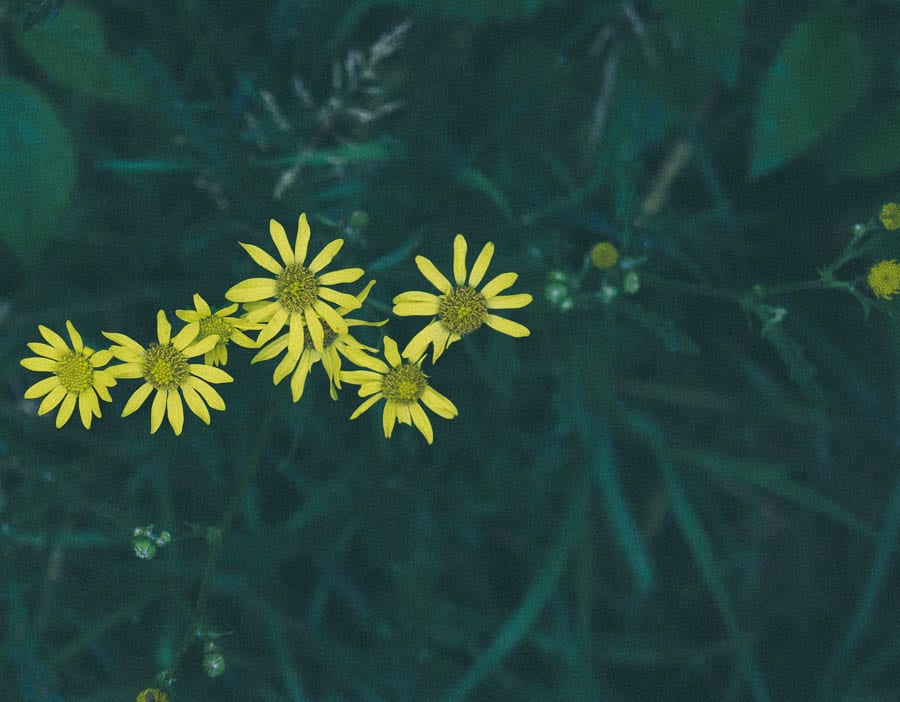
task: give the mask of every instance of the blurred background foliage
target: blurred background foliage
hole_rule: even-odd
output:
[[[900,192],[900,1],[738,0],[576,2],[567,0],[372,0],[231,2],[0,0],[0,683],[3,700],[127,700],[168,669],[177,700],[407,700],[896,699],[900,676],[898,421],[900,341],[896,302],[875,300],[863,281],[872,262],[900,256],[900,237],[878,229],[877,212]],[[486,332],[467,337],[428,373],[461,410],[451,423],[436,418],[433,447],[405,426],[385,441],[377,411],[346,421],[358,401],[350,387],[333,403],[317,367],[299,404],[239,347],[230,353],[227,409],[207,428],[190,418],[181,437],[147,434],[147,417],[118,418],[130,384],[124,380],[90,433],[73,421],[59,431],[21,394],[36,378],[18,365],[40,322],[60,331],[70,318],[93,347],[104,346],[101,329],[152,339],[156,309],[188,308],[194,291],[218,305],[226,287],[256,272],[236,241],[267,245],[267,219],[291,223],[302,210],[311,216],[314,248],[342,235],[341,266],[363,266],[377,282],[363,316],[386,318],[394,294],[423,286],[412,259],[422,253],[448,271],[453,234],[498,245],[492,272],[517,271],[535,303],[511,316],[533,330],[523,341]],[[132,529],[152,523],[174,536],[152,561],[137,560],[130,547]],[[855,224],[869,237],[859,255],[835,272],[836,287],[815,282],[852,238]],[[602,272],[587,265],[588,250],[603,239],[622,253],[618,265]],[[204,640],[225,655],[226,671],[213,679],[203,673]],[[393,319],[385,330],[404,344],[418,320]],[[369,329],[359,337],[376,346],[383,331]]]

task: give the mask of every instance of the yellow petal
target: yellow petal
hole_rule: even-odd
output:
[[[112,353],[107,349],[102,349],[95,352],[90,356],[89,361],[92,367],[95,369],[101,368],[112,360]]]
[[[290,385],[291,389],[293,402],[297,402],[301,399],[305,386],[306,380],[310,371],[312,354],[306,353],[302,355],[291,379]]]
[[[160,387],[157,391],[152,402],[151,409],[151,422],[150,433],[153,434],[158,430],[166,414],[167,398],[168,392]]]
[[[72,344],[73,349],[77,352],[81,353],[84,348],[82,338],[75,328],[71,321],[67,320],[66,325]]]
[[[338,334],[346,334],[348,331],[347,322],[339,313],[326,303],[320,300],[316,300],[313,304],[313,308],[316,312],[329,326],[332,330]]]
[[[284,227],[274,219],[270,219],[269,228],[271,237],[285,265],[292,265],[295,261],[294,254],[289,244]]]
[[[317,277],[319,284],[324,285],[331,285],[354,282],[364,275],[364,270],[361,268],[345,268],[325,273]]]
[[[492,298],[515,283],[518,277],[518,273],[508,272],[496,276],[484,286],[480,292],[486,298]]]
[[[58,334],[49,328],[43,325],[38,325],[38,330],[47,342],[52,346],[63,351],[67,351],[70,350],[63,338]]]
[[[390,438],[396,421],[396,410],[397,406],[395,402],[389,400],[385,404],[382,417],[383,430],[386,438]]]
[[[432,412],[446,419],[451,419],[459,414],[455,405],[446,397],[428,385],[424,390],[420,399]]]
[[[288,335],[286,334],[279,337],[263,347],[259,351],[251,360],[251,364],[272,359],[286,349],[288,344]]]
[[[304,346],[303,323],[303,315],[299,312],[293,312],[290,314],[288,340],[288,352],[298,359]]]
[[[453,291],[453,287],[448,279],[441,274],[430,260],[424,256],[418,255],[415,259],[416,264],[423,276],[443,294],[448,294]]]
[[[531,303],[533,299],[531,295],[526,293],[519,294],[495,296],[486,300],[488,309],[515,309],[524,307]]]
[[[457,286],[461,286],[465,284],[466,272],[466,263],[465,261],[467,249],[467,243],[465,239],[461,234],[457,234],[454,240],[453,268],[454,278]]]
[[[513,321],[490,314],[485,316],[485,323],[489,326],[497,331],[516,338],[526,337],[530,335],[530,330],[523,325]]]
[[[298,362],[298,356],[287,352],[276,367],[273,373],[273,383],[277,385],[294,370]]]
[[[92,407],[88,398],[88,393],[94,394],[92,390],[88,388],[88,390],[80,394],[78,400],[78,406],[80,418],[83,425],[86,429],[90,429],[91,423],[93,416]],[[96,396],[94,396],[95,402],[96,400]]]
[[[401,423],[411,425],[412,422],[408,403],[395,403],[395,409],[397,416],[397,420]]]
[[[441,298],[435,294],[421,291],[408,291],[395,296],[392,301],[393,304],[424,303],[433,304],[437,310]]]
[[[379,400],[384,396],[379,393],[367,399],[356,408],[350,417],[351,420],[355,419],[375,404]]]
[[[313,308],[307,308],[305,315],[305,319],[310,337],[314,348],[320,354],[324,353],[324,332],[318,315]]]
[[[146,382],[136,390],[130,397],[126,403],[122,411],[122,417],[126,417],[136,411],[145,401],[153,389],[153,386]]]
[[[176,436],[181,434],[183,429],[184,417],[183,407],[180,395],[176,389],[168,393],[167,400],[167,413],[169,422]]]
[[[225,409],[225,405],[224,401],[217,391],[210,385],[203,380],[197,377],[192,376],[186,381],[186,385],[191,387],[197,391],[209,407],[220,411]]]
[[[327,287],[319,287],[317,292],[319,298],[349,310],[357,309],[360,305],[359,301],[354,296],[331,289]],[[346,330],[346,325],[343,326]]]
[[[440,324],[436,321],[432,321],[410,339],[403,351],[402,356],[414,362],[419,360],[423,355],[429,345],[433,343],[436,335],[442,334]]]
[[[330,263],[343,246],[344,239],[335,239],[327,244],[320,252],[310,263],[308,267],[311,272],[315,274],[330,264]]]
[[[159,344],[165,346],[171,341],[171,326],[163,310],[159,310],[157,314],[157,333]]]
[[[55,424],[56,428],[61,428],[68,420],[71,416],[75,407],[77,395],[67,393],[61,404],[57,415]]]
[[[275,260],[271,255],[261,248],[255,245],[238,242],[257,264],[266,270],[276,275],[280,275],[285,268]]]
[[[200,396],[194,388],[187,384],[181,387],[186,403],[191,411],[203,421],[206,425],[210,425],[210,417],[208,409]]]
[[[60,385],[58,385],[48,393],[41,403],[38,409],[38,415],[43,415],[53,410],[63,399],[67,394],[66,390]]]
[[[476,259],[470,272],[468,284],[473,288],[479,285],[484,276],[492,258],[494,251],[494,246],[492,242],[487,242]]]
[[[301,213],[298,219],[297,236],[294,247],[294,255],[296,263],[303,264],[306,258],[308,245],[310,238],[310,229],[305,212]]]
[[[364,370],[342,371],[341,376],[342,381],[353,384],[362,385],[372,383],[377,383],[380,385],[383,381],[383,375],[389,371],[388,366],[379,361],[383,368],[383,372],[372,370]]]
[[[425,302],[406,302],[402,303],[395,303],[392,310],[393,314],[397,316],[434,316],[438,314],[440,307],[439,303]]]
[[[193,300],[195,307],[197,311],[201,316],[206,317],[211,315],[211,309],[205,299],[196,292],[193,296]]]
[[[39,381],[32,385],[25,391],[24,396],[25,399],[35,399],[43,396],[47,394],[57,387],[61,387],[58,377],[54,376],[49,376]]]
[[[79,401],[88,405],[90,410],[94,416],[98,417],[102,416],[97,394],[91,387],[88,390],[81,394]]]
[[[263,303],[258,307],[247,311],[246,318],[249,323],[256,323],[269,321],[279,309],[282,309],[281,303],[277,301],[267,303]]]
[[[424,436],[428,444],[432,444],[433,440],[433,428],[426,414],[418,402],[412,402],[409,407],[410,413],[414,424]]]
[[[130,337],[124,334],[118,333],[104,332],[101,333],[108,339],[128,350],[132,356],[140,358],[145,353],[145,349],[138,343]],[[117,355],[114,353],[115,356],[121,360],[126,360]]]
[[[58,361],[48,358],[38,357],[30,357],[20,360],[20,364],[27,369],[38,372],[54,372],[58,369],[59,363]]]
[[[257,343],[263,344],[275,337],[283,327],[288,318],[289,314],[287,310],[282,307],[280,307],[265,326],[260,332],[257,338]]]
[[[30,350],[40,356],[57,360],[59,360],[66,352],[48,344],[40,342],[29,342],[27,345]]]
[[[273,297],[276,292],[276,282],[274,278],[249,278],[231,287],[225,294],[225,298],[232,302],[252,302],[262,300]]]
[[[186,324],[171,340],[173,345],[176,350],[184,352],[188,345],[196,339],[200,330],[200,325],[198,321],[194,321]],[[215,337],[205,337],[208,338],[213,338],[215,342]]]
[[[384,355],[391,367],[398,367],[402,362],[396,341],[389,336],[385,336],[383,341],[384,347]]]
[[[222,383],[233,382],[233,377],[222,369],[207,365],[201,364],[189,364],[188,367],[191,375],[195,376],[212,383]]]
[[[193,358],[207,353],[213,350],[219,342],[219,335],[212,334],[197,341],[181,351],[182,355],[187,358]]]

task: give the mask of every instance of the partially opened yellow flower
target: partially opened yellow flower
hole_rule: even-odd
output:
[[[208,336],[195,342],[199,332],[199,322],[189,322],[175,337],[171,336],[171,325],[162,309],[157,313],[157,331],[158,343],[152,343],[146,348],[124,334],[103,332],[115,345],[109,348],[112,355],[123,363],[110,369],[119,378],[143,378],[144,382],[130,397],[122,411],[122,417],[127,416],[139,409],[151,393],[156,390],[151,409],[151,433],[156,433],[166,415],[175,434],[181,435],[184,417],[181,393],[191,411],[208,425],[211,419],[206,405],[217,410],[225,410],[225,403],[218,393],[209,383],[229,383],[234,379],[226,372],[210,365],[190,363],[188,359],[204,354],[213,349],[218,341],[217,336]]]
[[[342,380],[360,386],[357,395],[368,398],[352,413],[350,420],[355,419],[381,399],[386,399],[382,420],[385,437],[390,438],[396,422],[415,425],[430,445],[433,440],[433,431],[431,423],[419,401],[436,414],[449,420],[458,415],[458,410],[452,402],[428,384],[426,375],[421,369],[422,356],[412,362],[403,361],[394,340],[385,335],[384,340],[384,354],[387,364],[377,358],[367,357],[359,364],[368,370],[341,371]]]
[[[343,245],[343,239],[336,239],[327,244],[309,264],[305,264],[310,236],[310,230],[305,213],[299,216],[297,236],[292,249],[283,226],[274,219],[270,220],[270,234],[284,265],[258,246],[240,243],[258,265],[274,274],[275,278],[249,278],[230,288],[224,296],[231,302],[245,303],[272,300],[248,311],[245,318],[252,323],[265,323],[256,340],[260,346],[276,336],[285,324],[289,325],[288,349],[299,357],[303,347],[304,327],[308,330],[314,349],[323,353],[325,333],[322,324],[323,319],[337,334],[347,333],[347,325],[332,304],[352,309],[359,306],[354,296],[335,290],[328,286],[357,281],[365,272],[360,268],[342,269],[318,275],[333,259]]]
[[[38,408],[38,415],[44,415],[59,406],[55,424],[57,428],[62,427],[71,416],[77,403],[81,422],[86,429],[90,429],[93,416],[102,417],[98,397],[107,402],[112,402],[108,389],[116,384],[116,379],[110,370],[99,370],[113,358],[108,350],[94,351],[84,345],[81,337],[68,319],[66,325],[72,345],[71,349],[60,335],[43,325],[38,325],[38,330],[47,343],[37,342],[28,342],[28,348],[39,356],[21,359],[20,364],[29,370],[53,374],[28,387],[23,396],[27,399],[44,398]]]
[[[494,252],[494,244],[488,241],[478,255],[467,278],[466,261],[467,241],[459,233],[454,240],[453,272],[455,285],[439,272],[433,263],[425,256],[417,256],[415,260],[420,272],[441,293],[437,295],[428,292],[412,291],[401,293],[394,298],[393,313],[399,316],[434,316],[433,320],[411,339],[403,353],[404,357],[414,360],[423,355],[429,344],[433,345],[433,363],[437,360],[449,345],[486,324],[495,330],[513,337],[526,337],[531,331],[522,324],[492,314],[490,310],[522,308],[532,302],[532,295],[525,293],[506,295],[499,294],[514,284],[519,275],[511,272],[497,275],[484,285],[481,290],[477,289],[485,274]]]
[[[218,340],[214,347],[204,355],[204,362],[209,365],[215,366],[227,364],[227,346],[230,340],[244,348],[255,348],[256,343],[241,330],[259,329],[260,325],[250,323],[240,318],[231,316],[237,309],[239,304],[233,303],[213,313],[209,305],[200,295],[195,293],[193,297],[195,310],[176,310],[175,314],[180,319],[186,322],[197,322],[199,326],[197,341],[214,334]]]
[[[292,398],[295,403],[302,397],[307,377],[312,367],[316,362],[321,361],[329,379],[329,390],[331,398],[337,400],[337,391],[341,386],[341,355],[358,366],[363,365],[369,357],[367,352],[377,353],[377,350],[361,343],[348,332],[340,334],[335,332],[326,321],[324,327],[323,353],[316,350],[307,329],[304,329],[304,343],[299,357],[288,350],[289,334],[283,334],[264,346],[252,359],[251,363],[269,360],[286,350],[285,356],[276,367],[273,374],[273,381],[276,386],[286,377],[293,372],[291,383]],[[382,326],[388,321],[372,322],[344,318],[347,327],[360,326]],[[355,298],[360,306],[364,302],[375,282],[373,279]],[[337,310],[342,316],[351,310],[340,306]]]

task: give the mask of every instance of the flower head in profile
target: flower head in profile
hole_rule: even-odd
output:
[[[25,399],[44,398],[38,408],[38,414],[43,415],[60,406],[56,418],[56,427],[60,428],[69,420],[77,404],[82,425],[90,430],[93,417],[102,417],[98,397],[107,402],[112,402],[108,389],[116,384],[116,379],[110,370],[100,370],[113,358],[108,350],[94,351],[83,344],[83,340],[70,321],[66,320],[66,326],[71,342],[71,348],[60,335],[43,325],[37,327],[45,342],[30,342],[27,347],[38,356],[21,359],[20,364],[30,370],[52,374],[29,387],[24,394]]]
[[[883,205],[879,215],[880,220],[885,229],[890,231],[900,229],[900,204],[890,202]]]
[[[364,345],[348,332],[337,334],[326,321],[323,326],[324,330],[323,348],[322,352],[316,349],[308,330],[304,328],[304,343],[299,355],[294,354],[288,349],[289,341],[289,334],[283,334],[267,344],[254,356],[251,363],[269,360],[284,352],[286,353],[274,370],[273,381],[275,386],[292,373],[291,384],[292,398],[295,403],[302,397],[306,380],[314,364],[321,361],[329,380],[329,391],[332,399],[337,400],[337,391],[341,386],[341,356],[345,357],[357,366],[364,364],[369,357],[368,352],[377,353],[376,349]],[[381,326],[388,321],[374,322],[344,318],[347,327],[360,326]],[[375,282],[373,279],[355,298],[359,306],[364,302]],[[336,311],[343,316],[351,310],[339,306]]]
[[[208,425],[210,421],[208,407],[218,410],[225,410],[225,402],[209,383],[225,383],[234,380],[227,372],[209,365],[190,363],[189,359],[202,355],[213,349],[218,342],[217,336],[209,336],[196,341],[200,326],[199,322],[189,322],[175,337],[171,336],[171,325],[161,309],[157,315],[157,343],[152,343],[146,348],[124,334],[103,332],[115,344],[109,348],[112,355],[123,362],[110,370],[119,378],[140,378],[145,381],[131,396],[123,409],[122,416],[128,416],[140,408],[152,392],[156,391],[151,407],[151,433],[156,433],[166,415],[175,435],[181,435],[184,418],[182,395],[190,410]]]
[[[414,424],[430,445],[433,440],[433,428],[422,404],[441,417],[452,420],[459,412],[451,401],[428,384],[426,375],[421,369],[422,355],[415,361],[404,361],[394,340],[384,336],[384,355],[387,363],[376,358],[366,357],[361,364],[366,370],[342,371],[341,378],[348,383],[359,385],[358,396],[367,398],[351,415],[350,420],[358,417],[381,399],[385,400],[382,421],[385,437],[390,438],[396,421],[409,425]]]
[[[494,245],[489,241],[477,256],[467,278],[466,258],[467,242],[460,233],[454,239],[453,271],[454,283],[441,274],[430,260],[423,256],[417,256],[415,260],[420,272],[441,294],[418,291],[403,292],[394,298],[393,313],[399,316],[433,316],[432,321],[413,337],[403,352],[404,357],[413,360],[423,355],[429,345],[433,345],[433,363],[449,345],[484,325],[513,337],[522,337],[530,335],[530,330],[521,324],[493,314],[492,310],[521,308],[532,302],[532,296],[526,293],[503,295],[498,294],[514,284],[519,275],[511,272],[497,275],[478,290],[493,255]]]
[[[259,329],[260,325],[252,324],[241,318],[231,316],[238,309],[238,303],[233,303],[213,313],[207,302],[198,294],[193,294],[194,310],[176,310],[175,314],[180,319],[188,323],[195,322],[199,324],[198,341],[213,335],[217,337],[217,342],[212,349],[204,354],[204,362],[210,366],[227,365],[227,347],[229,342],[233,342],[240,346],[247,348],[254,348],[257,344],[241,330]]]
[[[871,267],[867,277],[867,283],[876,296],[885,299],[889,299],[894,295],[900,292],[900,264],[895,260],[884,260],[875,264]]]
[[[305,214],[300,214],[294,247],[290,247],[284,227],[274,219],[270,220],[270,235],[282,260],[281,264],[259,246],[240,243],[255,262],[274,276],[247,279],[230,288],[224,296],[230,301],[240,303],[267,302],[261,305],[254,305],[246,314],[247,321],[254,323],[265,323],[256,340],[260,346],[273,338],[288,323],[288,349],[299,358],[304,342],[304,329],[306,329],[315,349],[321,354],[324,350],[325,331],[322,322],[326,322],[338,334],[347,333],[347,325],[333,305],[354,309],[359,306],[354,296],[335,290],[328,286],[357,281],[365,272],[360,268],[341,269],[320,274],[342,247],[344,239],[336,239],[327,244],[309,263],[305,264],[310,236],[310,229]]]

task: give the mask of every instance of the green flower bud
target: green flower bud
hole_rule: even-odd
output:
[[[636,294],[640,288],[640,275],[635,271],[629,271],[623,276],[622,283],[623,291],[627,294],[632,295]]]
[[[204,656],[202,664],[203,669],[206,675],[211,678],[219,677],[225,670],[226,665],[224,655],[220,652],[217,651],[208,653]]]
[[[156,545],[151,538],[142,534],[133,537],[132,545],[135,555],[142,560],[149,560],[155,557],[157,549]]]

